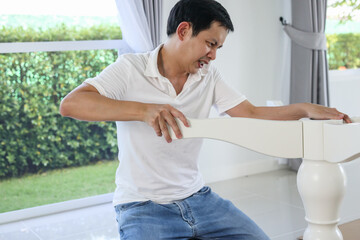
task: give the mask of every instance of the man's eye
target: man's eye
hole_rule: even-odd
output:
[[[211,42],[208,42],[208,46],[211,47],[213,47],[215,44]]]

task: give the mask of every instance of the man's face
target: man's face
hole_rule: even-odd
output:
[[[187,72],[193,74],[197,72],[201,68],[210,63],[210,61],[215,60],[217,50],[222,47],[228,33],[227,29],[223,26],[222,26],[217,22],[213,22],[210,28],[206,30],[201,31],[196,37],[192,36],[192,31],[193,30],[189,31],[189,35],[185,38],[182,58]]]

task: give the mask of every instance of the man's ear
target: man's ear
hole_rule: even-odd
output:
[[[192,35],[192,31],[191,24],[188,22],[181,22],[178,26],[176,31],[177,37],[178,35],[179,40],[183,41],[185,38]]]

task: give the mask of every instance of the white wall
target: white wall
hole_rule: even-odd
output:
[[[278,17],[283,16],[287,19],[291,20],[291,1],[285,0],[218,0],[228,10],[234,25],[235,31],[229,34],[223,48],[217,52],[217,58],[214,63],[221,72],[226,81],[248,97],[249,101],[256,105],[265,105],[267,100],[282,100],[286,105],[289,99],[290,55],[290,41],[283,31]],[[206,182],[210,182],[228,179],[251,174],[278,169],[284,167],[279,165],[275,159],[243,149],[237,146],[214,140],[205,140],[200,157],[200,167]],[[164,0],[163,40],[166,41],[166,24],[169,12],[178,0]]]
[[[331,107],[336,107],[340,111],[344,112],[351,117],[360,117],[360,108],[357,103],[360,103],[360,96],[359,92],[360,86],[360,67],[359,69],[337,70],[333,70],[329,71],[329,83],[330,103]]]

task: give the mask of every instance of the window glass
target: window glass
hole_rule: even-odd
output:
[[[359,10],[354,10],[354,7],[345,4],[337,6],[333,4],[344,2],[340,0],[330,0],[328,4],[326,26],[325,32],[327,37],[329,68],[331,70],[340,70],[360,68],[360,14]],[[351,19],[347,18],[351,15]],[[358,4],[360,7],[360,2]]]
[[[360,6],[360,1],[329,0],[328,3],[326,27],[325,33],[327,38],[329,73],[329,83],[330,105],[348,114],[350,117],[355,116],[360,116],[360,108],[355,104],[360,102],[360,95],[357,93],[360,88],[360,11],[355,8]],[[350,4],[354,2],[354,6]]]
[[[115,188],[114,177],[118,161],[116,160],[117,151],[115,122],[85,122],[63,117],[59,113],[60,102],[64,96],[88,78],[95,77],[107,66],[116,61],[118,54],[117,50],[91,50],[85,51],[36,52],[0,54],[0,213],[31,207],[112,192]],[[0,42],[31,42],[121,39],[121,32],[117,21],[115,0],[65,0],[59,1],[31,0],[14,0],[8,1],[0,0]]]
[[[117,153],[115,123],[111,122],[85,122],[63,117],[59,113],[60,102],[65,95],[88,78],[93,77],[117,59],[117,50],[93,50],[87,51],[47,52],[0,54],[0,61],[0,189],[0,213],[18,209],[112,192],[115,188],[114,177],[117,163],[116,158]]]

